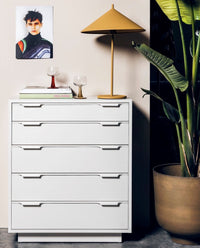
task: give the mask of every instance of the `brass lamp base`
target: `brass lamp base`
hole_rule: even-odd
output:
[[[75,99],[86,99],[86,97],[84,97],[74,96]]]
[[[98,95],[98,99],[123,99],[127,97],[128,96],[122,95]]]

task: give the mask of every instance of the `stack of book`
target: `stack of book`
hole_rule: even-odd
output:
[[[70,87],[48,88],[47,88],[39,86],[29,86],[20,91],[19,94],[20,99],[59,99],[68,99],[73,98],[73,93],[71,88]]]

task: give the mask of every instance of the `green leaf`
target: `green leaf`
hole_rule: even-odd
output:
[[[155,93],[155,92],[148,90],[142,88],[142,89],[145,93],[145,95],[150,95],[159,100],[162,102],[163,109],[165,114],[169,120],[175,123],[179,123],[180,121],[180,116],[178,110],[169,103],[165,102],[162,98]]]
[[[180,116],[178,110],[175,108],[170,104],[164,101],[162,103],[164,112],[168,119],[173,122],[175,123],[179,123],[180,121]]]
[[[145,44],[141,44],[137,45],[133,42],[132,43],[133,47],[139,52],[146,57],[147,60],[152,64],[160,71],[173,87],[182,91],[183,93],[188,87],[189,83],[185,78],[184,76],[180,74],[173,64],[174,62],[173,60],[165,56],[146,45]]]
[[[194,19],[196,20],[200,20],[200,1],[198,0],[177,0],[180,11],[180,14],[183,22],[187,24],[192,24],[192,8],[194,12]],[[156,0],[156,1],[162,10],[168,18],[172,21],[177,21],[178,19],[178,14],[176,4],[176,0]]]
[[[155,92],[141,88],[145,93],[143,96],[144,97],[146,95],[150,95],[156,98],[161,101],[162,101],[164,100],[155,93]]]
[[[189,83],[185,78],[185,77],[178,72],[174,65],[173,65],[169,66],[169,67],[165,69],[166,74],[168,75],[169,79],[175,88],[181,90],[183,93],[186,89],[187,90]]]

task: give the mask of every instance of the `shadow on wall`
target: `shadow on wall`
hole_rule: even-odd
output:
[[[131,46],[132,42],[133,41],[135,41],[137,43],[144,43],[148,44],[149,43],[149,39],[148,38],[145,34],[146,33],[126,33],[124,34],[115,34],[114,37],[114,48],[122,48],[125,50],[129,50]],[[111,41],[111,36],[109,35],[101,35],[101,36],[96,38],[96,41],[100,44],[106,45],[110,47]]]
[[[141,111],[133,103],[133,128],[132,137],[133,135],[132,156],[133,159],[132,164],[132,172],[133,176],[132,181],[132,230],[133,230],[131,234],[124,234],[123,237],[124,241],[127,240],[135,240],[139,239],[145,235],[150,229],[151,222],[150,215],[151,208],[150,205],[150,195],[152,194],[150,184],[151,170],[150,172],[149,144],[150,128],[149,121]]]

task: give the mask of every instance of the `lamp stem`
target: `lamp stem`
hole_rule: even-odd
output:
[[[111,96],[113,96],[113,77],[114,73],[113,75],[114,61],[114,34],[112,34],[111,37]]]

